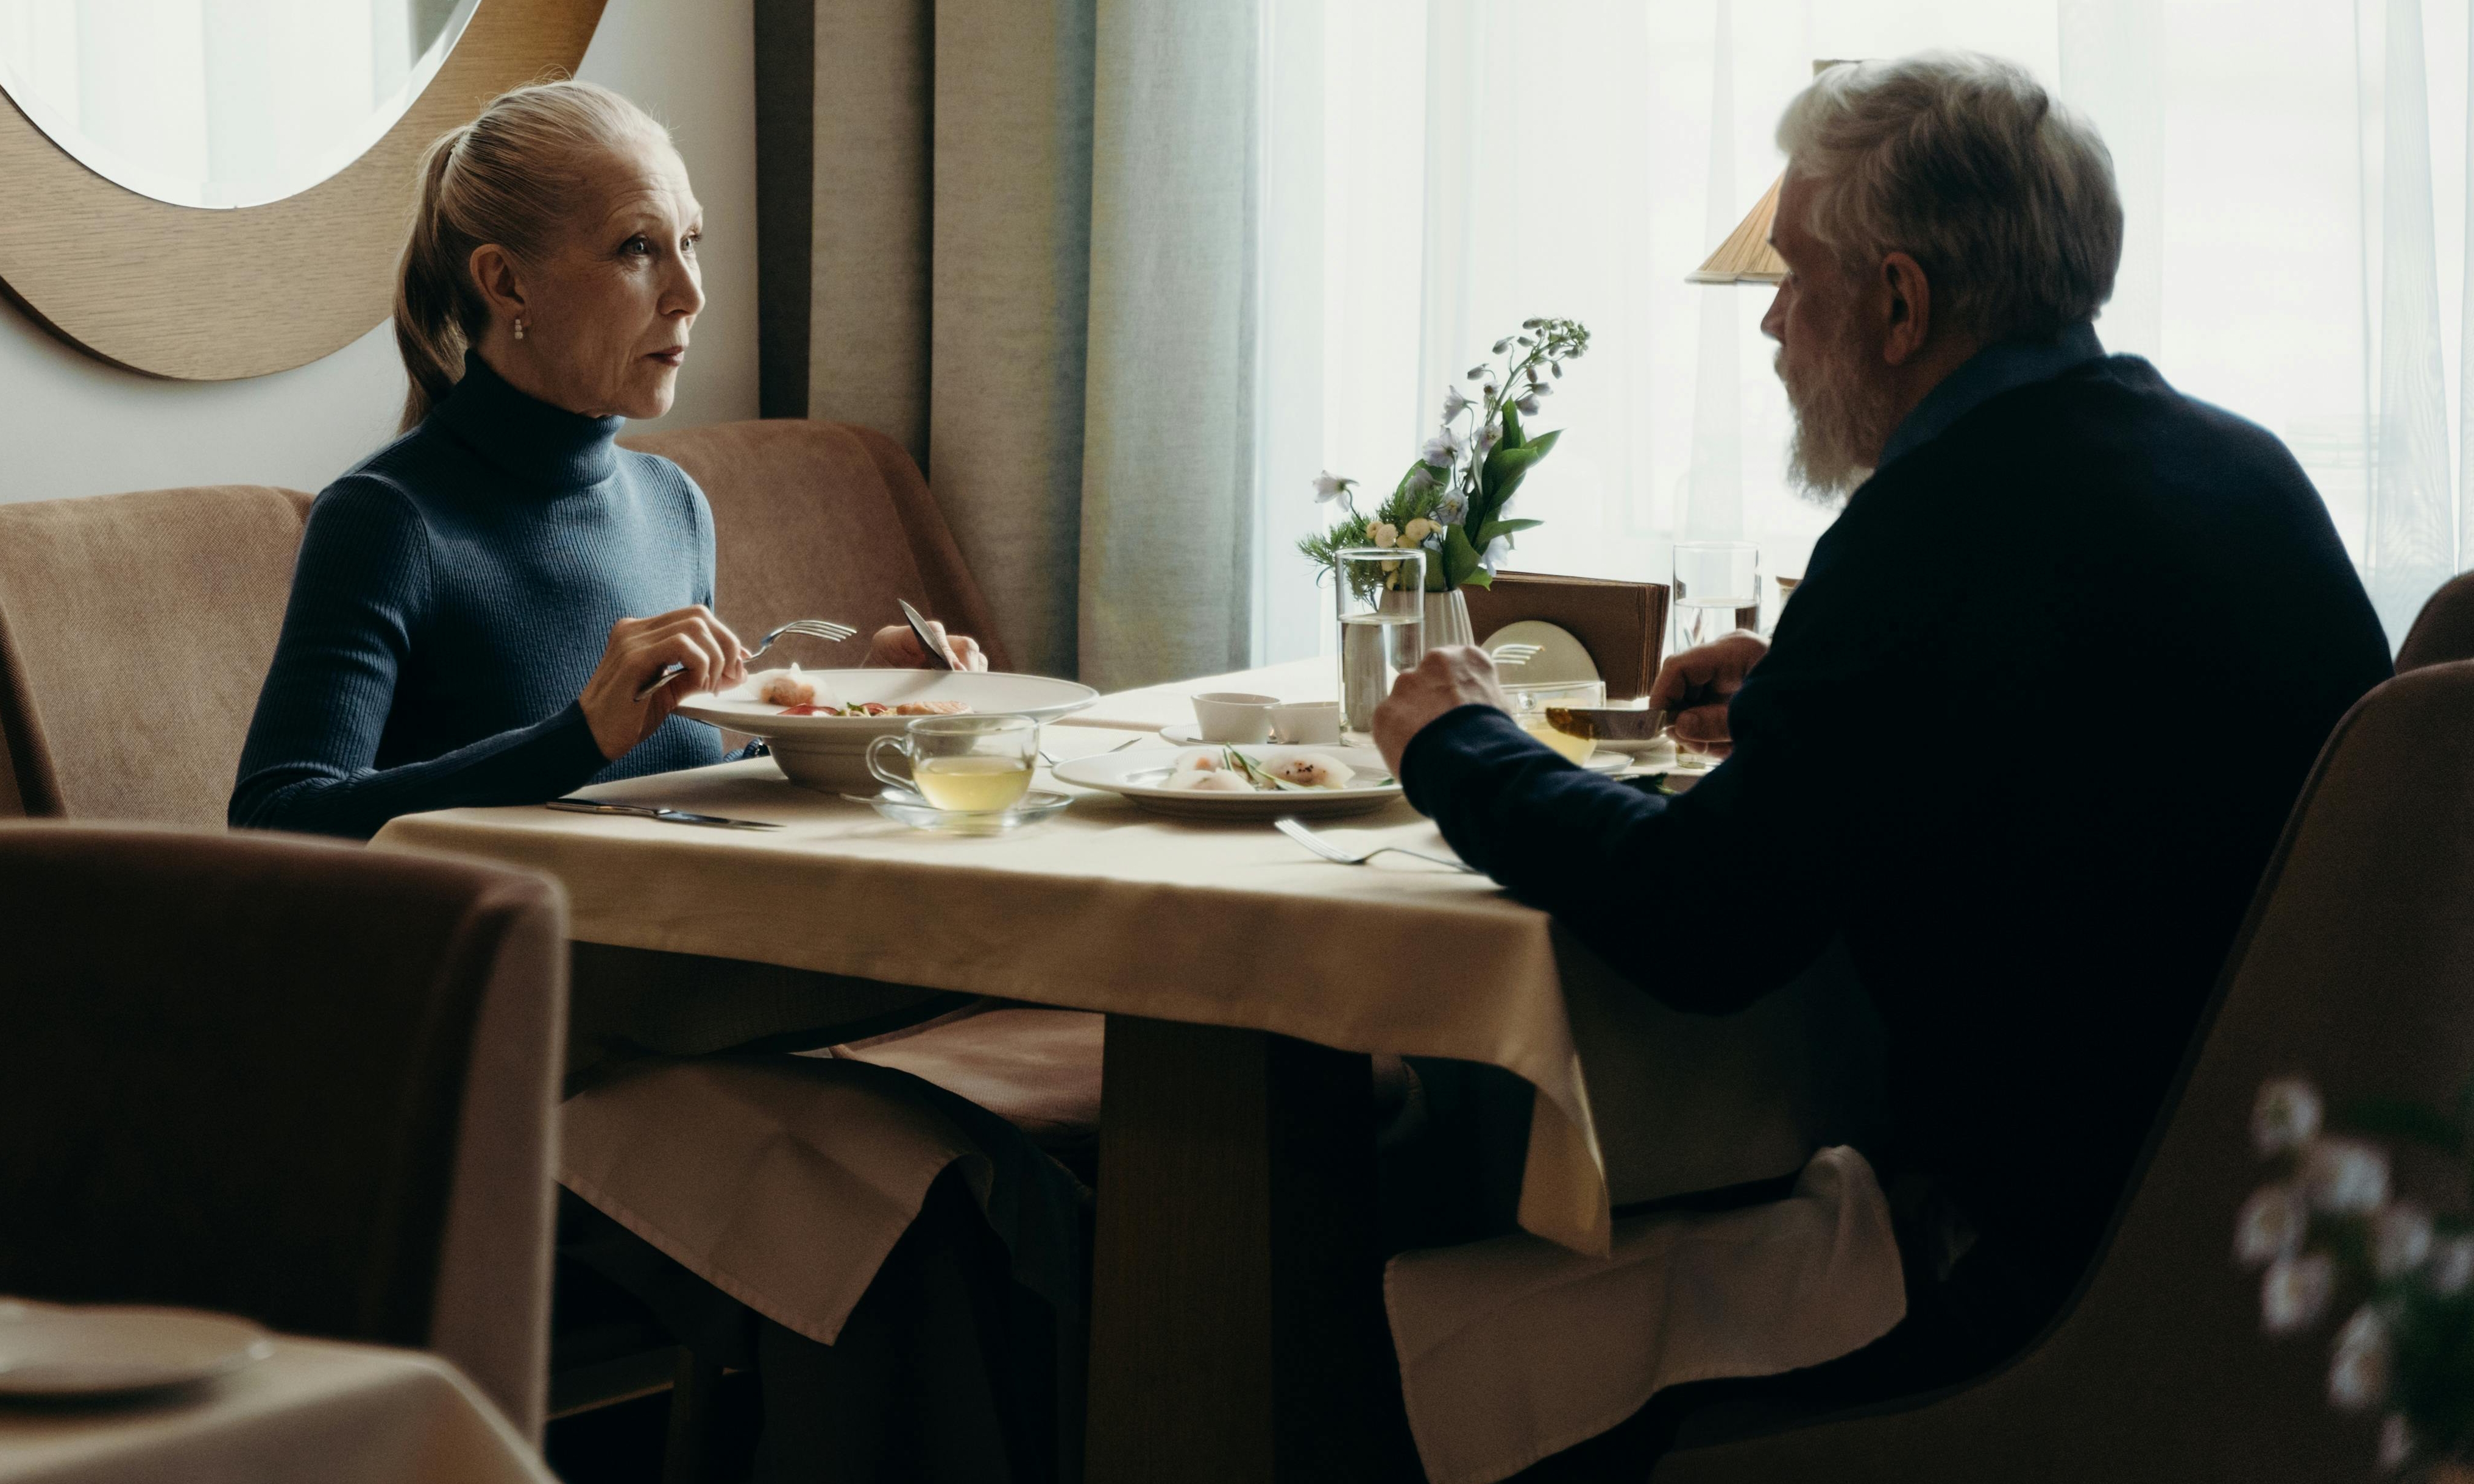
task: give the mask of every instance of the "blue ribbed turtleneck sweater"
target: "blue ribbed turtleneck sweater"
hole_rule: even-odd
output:
[[[713,601],[716,541],[704,494],[673,463],[615,444],[623,419],[579,417],[519,393],[473,354],[460,382],[422,423],[323,491],[309,515],[279,642],[251,727],[229,813],[230,825],[367,838],[397,815],[449,807],[540,802],[594,781],[714,763],[722,756],[716,730],[676,717],[614,764],[602,757],[577,702],[617,621]]]

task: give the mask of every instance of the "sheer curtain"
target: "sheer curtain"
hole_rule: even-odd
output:
[[[1780,171],[1772,128],[1817,58],[1879,58],[1947,45],[2015,59],[2098,123],[2113,152],[2128,220],[2122,278],[2098,329],[2110,348],[2148,356],[2178,388],[2257,421],[2285,439],[2321,491],[2395,639],[2433,586],[2474,557],[2459,448],[2474,419],[2474,378],[2466,375],[2469,44],[2466,0],[1594,0],[1523,6],[1512,0],[1265,0],[1254,651],[1265,660],[1313,653],[1323,640],[1322,595],[1293,542],[1321,519],[1308,481],[1323,467],[1387,490],[1429,431],[1444,385],[1525,316],[1568,315],[1589,325],[1593,344],[1537,424],[1569,430],[1522,491],[1519,513],[1547,522],[1519,539],[1516,566],[1662,581],[1678,537],[1738,537],[1759,543],[1765,572],[1796,574],[1832,514],[1791,491],[1783,475],[1789,417],[1758,324],[1770,290],[1683,281]]]

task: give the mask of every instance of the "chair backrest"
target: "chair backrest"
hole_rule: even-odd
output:
[[[2249,1116],[2260,1084],[2271,1076],[2307,1073],[2334,1099],[2393,1095],[2448,1107],[2474,1064],[2474,662],[2457,661],[2404,673],[2358,702],[2325,746],[2234,947],[2204,1041],[2098,1265],[2057,1328],[2012,1366],[1956,1394],[1904,1410],[1671,1457],[1658,1482],[1807,1477],[1954,1483],[1993,1476],[2135,1484],[2210,1478],[2270,1481],[2372,1477],[2378,1422],[2332,1412],[2326,1398],[2331,1337],[2346,1307],[2307,1335],[2277,1339],[2262,1335],[2259,1277],[2232,1264],[2233,1216],[2265,1173],[2250,1148]],[[2438,1170],[2425,1196],[2445,1197],[2462,1170]]]
[[[2474,658],[2474,572],[2461,574],[2443,585],[2427,600],[2398,650],[2394,666],[2398,673],[2438,663]]]
[[[538,1436],[546,1400],[555,1106],[566,1004],[565,903],[553,883],[520,871],[276,836],[15,821],[0,828],[0,1043],[8,1049],[0,1107],[0,1291],[60,1302],[162,1302],[242,1313],[283,1331],[430,1349],[458,1363],[528,1436]]]
[[[248,726],[279,635],[309,495],[265,487],[219,486],[0,506],[0,814],[142,821],[220,828]]]
[[[1010,662],[982,596],[918,469],[905,449],[884,435],[857,425],[803,419],[773,419],[716,424],[622,440],[628,445],[673,460],[702,486],[714,510],[716,530],[718,611],[749,644],[768,629],[797,617],[842,620],[861,629],[863,637],[838,646],[813,640],[788,641],[777,656],[815,669],[858,664],[869,630],[903,621],[895,600],[907,599],[953,630],[977,636],[996,670]]]

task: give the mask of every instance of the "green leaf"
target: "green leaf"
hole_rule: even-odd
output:
[[[2462,1135],[2454,1119],[2423,1105],[2394,1098],[2363,1098],[2340,1108],[2331,1121],[2347,1131],[2400,1142],[2409,1142],[2453,1155],[2461,1152]]]
[[[1516,448],[1524,446],[1522,431],[1516,408],[1508,400],[1502,407],[1503,436],[1498,446]]]
[[[1543,524],[1542,520],[1531,518],[1500,519],[1492,521],[1478,531],[1473,543],[1482,549],[1499,537],[1512,535],[1521,531],[1538,527]]]
[[[1485,578],[1479,550],[1471,544],[1464,526],[1445,526],[1444,547],[1440,564],[1448,588],[1470,585],[1486,586]]]

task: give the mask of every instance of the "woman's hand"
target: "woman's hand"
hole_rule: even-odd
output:
[[[929,668],[929,656],[907,624],[882,628],[873,634],[870,651],[863,664],[870,667]],[[926,626],[951,658],[953,668],[959,671],[984,671],[989,667],[986,658],[973,638],[967,635],[949,635],[942,624],[931,619]]]
[[[623,618],[615,623],[599,664],[579,699],[595,742],[606,758],[616,761],[658,730],[684,696],[735,684],[745,679],[745,651],[734,634],[710,610],[700,604],[649,618]],[[685,665],[685,672],[641,702],[635,696],[671,662]]]

